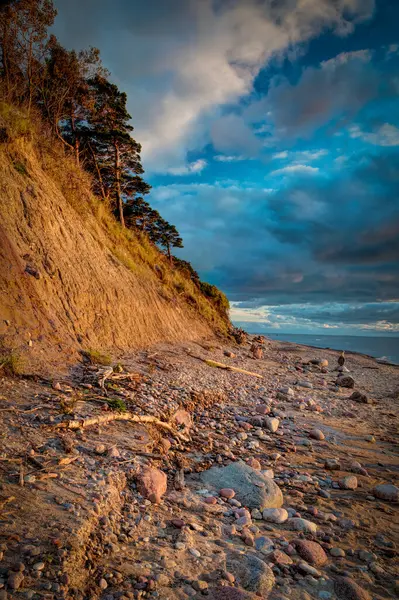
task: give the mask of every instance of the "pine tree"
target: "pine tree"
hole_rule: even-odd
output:
[[[101,179],[101,195],[105,198],[111,198],[121,225],[125,227],[124,210],[124,203],[129,199],[134,200],[138,194],[147,194],[151,188],[140,175],[144,173],[140,157],[141,147],[131,135],[133,128],[130,122],[131,118],[126,107],[127,97],[125,93],[119,91],[117,86],[108,81],[105,77],[96,75],[90,82],[94,101],[89,123],[90,131],[87,137],[87,145],[91,152],[92,171]]]
[[[170,262],[172,262],[171,248],[183,248],[183,241],[178,232],[175,226],[168,223],[168,222],[161,218],[157,225],[157,230],[158,242],[160,246],[164,248],[168,257]]]

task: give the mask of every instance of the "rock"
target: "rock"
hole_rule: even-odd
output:
[[[200,558],[201,557],[201,553],[195,548],[189,548],[189,550],[190,554],[196,558]]]
[[[166,438],[162,438],[160,441],[160,445],[163,452],[167,453],[170,449],[172,444],[171,444],[170,440]]]
[[[219,489],[221,485],[224,487],[234,489],[236,494],[235,498],[245,506],[250,509],[255,508],[262,510],[265,508],[280,508],[283,503],[283,496],[281,490],[273,480],[240,461],[221,468],[215,467],[201,473],[200,477],[203,484],[207,487]]]
[[[354,490],[358,487],[358,482],[357,477],[353,475],[349,475],[339,480],[339,487],[342,489],[350,490]]]
[[[250,554],[240,554],[232,551],[226,558],[226,569],[234,575],[238,583],[247,591],[255,593],[263,598],[267,598],[273,587],[275,582],[275,578],[271,569],[264,561]]]
[[[288,519],[288,525],[291,530],[300,531],[306,533],[316,533],[317,529],[317,525],[314,523],[305,519],[296,517]]]
[[[156,468],[148,467],[144,467],[138,477],[138,489],[141,495],[148,499],[153,503],[159,503],[162,497],[165,493],[167,489],[167,477],[164,472]]]
[[[321,545],[316,542],[305,540],[297,540],[295,543],[296,551],[304,560],[312,565],[317,566],[322,566],[329,560],[324,550]]]
[[[224,351],[224,355],[227,357],[231,358],[235,358],[236,356],[237,355],[230,351]]]
[[[268,555],[275,549],[275,546],[273,542],[274,541],[269,538],[264,536],[260,536],[255,539],[255,548],[263,554]]]
[[[220,496],[226,499],[230,499],[234,498],[235,494],[235,492],[233,489],[229,488],[224,488],[219,491]]]
[[[330,470],[339,470],[342,468],[338,459],[326,459],[325,462],[325,469]]]
[[[106,450],[106,446],[103,444],[98,444],[95,448],[95,453],[99,455],[105,454]]]
[[[266,417],[265,420],[265,428],[269,431],[275,433],[277,430],[279,426],[280,421],[276,418]]]
[[[284,523],[288,518],[288,513],[285,509],[281,508],[267,508],[262,511],[262,516],[265,521],[278,524]]]
[[[261,469],[261,465],[259,461],[255,458],[251,457],[247,462],[248,466],[249,466],[255,470],[260,471]]]
[[[38,562],[33,565],[32,569],[36,571],[42,571],[45,567],[45,563],[43,562]]]
[[[355,581],[348,577],[340,577],[335,580],[334,586],[334,590],[337,596],[343,600],[371,600],[371,597],[369,593],[358,585]]]
[[[353,392],[349,399],[359,403],[368,404],[372,404],[372,400],[371,399],[367,397],[367,395],[360,392],[358,391],[354,391],[356,392]]]
[[[313,389],[313,384],[311,382],[305,381],[298,381],[296,385],[301,387],[309,389]]]
[[[0,590],[0,600],[8,600],[8,595],[6,591],[7,590],[1,589]]]
[[[325,436],[323,432],[319,429],[314,429],[309,432],[309,437],[313,439],[321,441],[325,439]]]
[[[209,587],[207,582],[203,580],[198,580],[193,582],[192,586],[195,590],[199,591],[203,591],[207,589]]]
[[[327,359],[321,359],[318,361],[318,365],[321,367],[328,367],[329,363]]]
[[[336,385],[340,386],[341,387],[353,389],[355,384],[355,383],[354,379],[350,376],[348,375],[344,375],[346,376],[339,376],[337,380],[336,381]]]
[[[229,586],[224,586],[211,590],[207,597],[210,600],[256,600],[256,596],[253,594],[240,589]]]
[[[332,547],[334,548],[330,548],[329,552],[331,556],[336,557],[345,557],[345,552],[343,549],[336,547]]]
[[[285,396],[289,396],[293,397],[295,394],[294,390],[288,386],[286,387],[279,388],[278,392],[283,395]]]
[[[120,457],[120,453],[118,449],[114,446],[107,451],[107,455],[112,458],[118,458]]]
[[[312,566],[305,562],[301,561],[298,564],[298,569],[303,572],[314,577],[321,577],[321,573],[316,569]]]
[[[255,347],[251,348],[252,355],[254,359],[262,359],[263,357],[263,352],[262,348],[258,346],[259,347]]]
[[[256,413],[260,415],[267,415],[270,411],[270,409],[268,405],[260,404],[261,405],[257,405],[255,408]]]
[[[350,469],[352,472],[366,476],[368,476],[368,473],[366,469],[364,469],[360,463],[356,461],[355,461],[351,464]]]
[[[108,584],[106,580],[107,579],[101,578],[99,582],[99,585],[100,589],[104,590],[108,588]]]
[[[376,441],[375,437],[372,435],[368,435],[366,436],[365,437],[365,441],[367,441],[371,443],[375,443]]]
[[[373,489],[373,494],[376,498],[384,500],[391,502],[399,502],[399,488],[392,484],[379,484]]]
[[[293,560],[284,552],[280,550],[274,550],[268,557],[268,559],[278,565],[284,566],[285,565],[289,565],[293,563]]]
[[[171,421],[175,423],[180,429],[188,430],[192,427],[193,423],[192,418],[190,414],[187,410],[183,409],[178,409],[174,414],[171,419]]]
[[[13,590],[16,590],[20,588],[22,583],[24,579],[24,574],[20,571],[16,572],[10,572],[8,576],[7,583],[8,587]]]

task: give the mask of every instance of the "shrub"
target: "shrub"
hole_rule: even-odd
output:
[[[92,364],[96,364],[104,366],[109,366],[111,363],[111,357],[107,354],[98,351],[96,350],[91,349],[84,351],[82,351],[82,355]]]
[[[17,376],[22,374],[23,368],[23,361],[19,353],[12,350],[7,353],[3,353],[0,357],[0,372],[7,376]]]

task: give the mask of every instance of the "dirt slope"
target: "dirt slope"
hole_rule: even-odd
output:
[[[117,226],[90,195],[84,173],[78,170],[70,161],[45,154],[40,155],[30,140],[18,139],[11,144],[0,144],[0,335],[6,345],[24,349],[37,359],[40,355],[51,361],[61,352],[63,358],[81,348],[97,348],[124,349],[146,345],[162,340],[197,339],[211,334],[219,316],[210,302],[201,296],[191,281],[178,282],[165,258],[145,241],[126,239]]]

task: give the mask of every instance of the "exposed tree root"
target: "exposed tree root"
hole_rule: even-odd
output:
[[[186,436],[181,433],[176,431],[171,425],[165,422],[161,421],[155,417],[148,415],[136,415],[129,413],[114,413],[110,414],[82,419],[73,420],[60,423],[55,426],[58,429],[75,429],[86,428],[90,426],[107,424],[113,421],[128,421],[136,423],[150,423],[166,430],[178,439],[184,442],[188,442],[189,440]]]
[[[198,356],[189,353],[189,357],[190,356],[199,360],[200,360],[206,364],[211,367],[219,368],[230,371],[238,372],[244,374],[262,379],[264,377],[257,373],[251,372],[246,370],[221,363],[208,359],[204,359]]]

